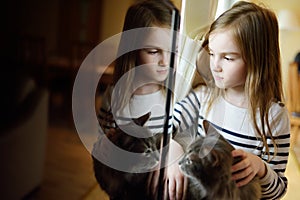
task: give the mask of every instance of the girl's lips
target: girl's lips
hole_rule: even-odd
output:
[[[158,73],[163,74],[167,73],[169,71],[166,69],[162,70],[157,70]]]
[[[219,81],[224,79],[223,78],[219,76],[214,75],[216,76],[214,76],[215,80]]]

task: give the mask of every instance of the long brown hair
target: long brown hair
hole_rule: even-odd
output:
[[[283,101],[283,93],[281,67],[279,43],[279,34],[277,18],[273,11],[253,3],[240,1],[233,5],[233,7],[225,12],[217,18],[211,26],[203,44],[203,48],[207,48],[209,35],[215,31],[222,29],[231,30],[233,33],[236,43],[241,51],[242,56],[247,68],[247,76],[245,84],[245,93],[249,101],[249,110],[255,130],[260,136],[262,139],[263,143],[270,160],[270,154],[266,139],[269,136],[272,140],[276,151],[276,145],[272,133],[269,121],[269,111],[271,106],[274,102]],[[214,100],[222,93],[220,88],[214,87],[209,100],[209,108],[210,108]],[[259,118],[257,118],[257,112],[259,112]]]
[[[128,9],[126,14],[123,28],[123,32],[126,31],[140,28],[149,27],[171,27],[172,19],[172,11],[175,7],[171,1],[167,0],[142,0],[134,4]],[[130,70],[136,66],[137,57],[139,49],[128,52],[122,55],[116,59],[113,77],[113,85],[116,85],[121,78],[126,80],[123,80],[127,87],[122,87],[122,89],[116,89],[119,94],[118,97],[117,105],[115,104],[117,109],[122,107],[127,104],[131,96],[130,87],[133,82],[134,74],[134,70]],[[122,35],[121,38],[119,48],[119,52],[124,51],[125,46],[130,44],[134,45],[144,38],[138,34],[134,32],[132,36],[130,37],[130,41]],[[122,77],[126,72],[126,76]]]

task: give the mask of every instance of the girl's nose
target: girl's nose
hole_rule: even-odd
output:
[[[161,66],[168,66],[169,65],[170,53],[165,51],[161,54],[159,61],[158,65],[159,64]]]
[[[220,59],[219,58],[215,56],[216,57],[211,58],[211,65],[213,66],[211,66],[214,71],[218,72],[222,71]]]

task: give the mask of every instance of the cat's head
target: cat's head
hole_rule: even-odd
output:
[[[120,148],[131,153],[135,153],[138,157],[136,164],[132,165],[132,171],[142,171],[147,169],[156,167],[159,162],[159,149],[161,142],[162,134],[157,134],[153,135],[148,128],[144,127],[144,124],[148,121],[150,117],[150,112],[138,118],[134,118],[129,124],[123,125],[118,126],[113,133],[107,134],[108,139]]]
[[[232,158],[231,151],[234,150],[233,146],[221,135],[220,135],[215,127],[206,120],[203,124],[206,132],[206,136],[197,138],[196,140],[189,145],[183,158],[179,162],[182,172],[187,176],[199,179],[203,182],[208,181],[206,182],[213,181],[220,179],[224,174],[231,174]]]

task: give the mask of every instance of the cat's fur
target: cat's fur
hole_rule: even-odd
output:
[[[149,179],[153,172],[145,172],[141,173],[129,172],[125,172],[114,169],[104,164],[93,157],[94,170],[96,179],[101,187],[109,196],[111,200],[116,200],[120,199],[125,200],[131,200],[150,199],[148,188],[149,184]],[[141,169],[141,168],[145,167],[145,169],[154,168],[158,165],[159,161],[159,152],[160,151],[155,151],[159,149],[161,140],[161,134],[157,134],[151,137],[146,136],[152,135],[147,129],[143,128],[141,133],[141,129],[144,124],[148,119],[150,114],[149,113],[137,119],[133,119],[133,122],[141,127],[137,129],[132,127],[132,123],[121,129],[120,130],[119,126],[114,134],[106,134],[109,140],[119,147],[129,152],[141,153],[139,154],[148,161],[144,162],[139,160],[132,167],[132,169],[137,168]],[[146,138],[141,138],[132,136],[132,134],[143,134]],[[124,132],[124,129],[131,131],[130,135]],[[157,152],[153,157],[153,152]],[[151,153],[151,156],[148,155]]]
[[[235,182],[231,178],[231,166],[240,161],[240,158],[232,158],[231,152],[235,148],[230,144],[219,134],[215,128],[206,121],[204,121],[204,125],[206,132],[206,136],[197,138],[196,140],[189,145],[183,157],[179,162],[180,168],[183,173],[189,180],[186,200],[197,200],[201,199],[214,200],[256,200],[261,198],[261,187],[257,177],[256,177],[246,185],[241,187],[237,187]]]

